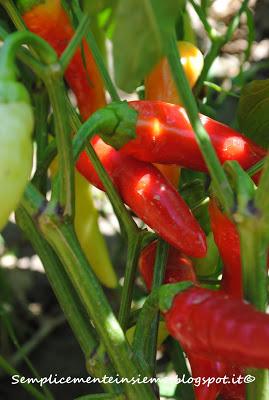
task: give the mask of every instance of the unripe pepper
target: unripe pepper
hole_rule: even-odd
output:
[[[157,100],[180,105],[182,104],[179,98],[177,89],[175,85],[167,59],[163,58],[154,68],[150,74],[145,79],[145,100]],[[185,41],[178,41],[178,47],[182,64],[188,80],[191,87],[193,87],[199,76],[203,67],[203,54],[193,44]],[[177,189],[179,183],[180,171],[179,167],[175,165],[169,165],[155,164],[157,167]]]
[[[154,166],[123,155],[112,147],[107,145],[99,138],[95,137],[92,141],[92,145],[100,160],[113,182],[123,200],[140,218],[162,237],[175,247],[181,249],[185,254],[197,257],[204,257],[206,250],[205,235],[188,207],[182,198],[172,186]],[[82,153],[79,158],[77,163],[77,167],[81,174],[90,182],[100,189],[104,189],[102,184],[92,164],[86,154]]]
[[[176,164],[184,167],[203,172],[208,172],[208,170],[198,145],[193,131],[185,110],[181,107],[171,104],[158,101],[133,101],[129,103],[138,113],[136,125],[136,138],[130,141],[121,148],[121,153],[132,156],[140,160],[154,163],[171,164]],[[265,157],[266,151],[230,127],[201,114],[200,115],[201,122],[208,133],[221,164],[228,160],[237,160],[244,170],[249,168],[260,160]]]
[[[33,152],[32,135],[34,123],[34,118],[29,96],[24,86],[17,82],[0,80],[0,158],[1,162],[0,175],[0,196],[1,200],[0,215],[0,231],[4,227],[11,212],[15,210],[21,198],[31,173]]]
[[[117,278],[113,266],[112,266],[107,248],[104,238],[99,229],[98,222],[98,213],[94,206],[92,196],[90,184],[75,170],[75,206],[74,225],[76,234],[82,249],[98,279],[104,285],[109,288],[117,288]],[[55,158],[51,164],[49,170],[51,177],[54,177],[57,171],[57,158]]]
[[[75,172],[75,197],[76,201],[75,206],[75,214],[74,225],[76,233],[83,251],[86,256],[96,275],[102,284],[109,288],[116,288],[118,284],[116,275],[113,267],[111,263],[105,240],[99,229],[98,220],[98,213],[93,203],[91,187],[84,177],[77,172]]]
[[[269,351],[268,347],[269,335],[269,315],[257,311],[250,305],[240,300],[234,298],[220,291],[213,291],[197,287],[192,287],[174,296],[171,308],[165,314],[166,323],[168,330],[173,337],[178,340],[186,352],[194,352],[198,355],[208,359],[217,360],[234,365],[246,367],[263,368],[269,368]]]

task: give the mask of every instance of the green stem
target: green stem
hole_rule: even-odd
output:
[[[34,74],[39,78],[43,80],[45,75],[45,69],[47,68],[36,59],[34,58],[28,50],[24,48],[20,48],[17,52],[17,56],[19,60],[20,60],[31,69]],[[0,37],[1,39],[5,39],[7,37],[8,33],[4,31],[2,27],[0,27]]]
[[[121,99],[120,98],[108,72],[101,53],[99,49],[94,36],[91,30],[88,30],[87,34],[85,35],[87,43],[91,50],[92,54],[103,80],[105,86],[111,97],[112,101],[118,101]],[[79,5],[79,3],[77,0],[74,2],[74,6],[75,4],[74,10],[77,16],[78,20],[81,20],[83,14]]]
[[[42,83],[38,82],[35,86],[33,97],[35,117],[35,139],[37,147],[36,156],[37,161],[37,165],[36,170],[39,171],[40,165],[40,160],[42,160],[43,155],[48,143],[48,129],[47,122],[49,110],[49,106],[48,97],[47,93]],[[47,189],[47,179],[46,170],[41,174],[35,175],[34,183],[41,193],[45,196]]]
[[[201,73],[197,82],[195,86],[194,91],[195,96],[198,96],[203,86],[205,80],[207,79],[209,71],[213,63],[218,55],[223,44],[222,38],[219,38],[212,41],[211,46],[208,53],[206,55],[204,59],[204,65]]]
[[[158,242],[157,251],[154,266],[154,271],[152,285],[152,290],[159,288],[162,284],[164,279],[167,261],[169,246],[166,242],[160,239]],[[145,339],[148,340],[148,344],[145,348],[145,359],[148,363],[154,375],[156,373],[155,368],[156,360],[157,342],[159,322],[159,312],[152,321],[150,335]]]
[[[57,54],[51,47],[48,43],[38,36],[30,32],[26,31],[22,31],[20,32],[15,32],[7,36],[1,49],[0,66],[0,75],[1,79],[12,80],[16,80],[16,76],[17,70],[16,71],[15,61],[16,53],[19,47],[24,44],[28,44],[33,45],[38,52],[42,62],[47,65],[53,64],[57,62]]]
[[[185,375],[186,379],[187,380],[191,377],[188,369],[186,363],[186,359],[184,355],[183,351],[179,344],[176,340],[171,338],[169,350],[170,350],[170,356],[173,363],[174,369],[178,376],[183,376],[183,374]],[[175,396],[177,398],[182,399],[195,400],[195,397],[192,384],[179,384],[176,389]]]
[[[82,17],[78,26],[75,32],[75,34],[62,54],[60,58],[60,63],[62,67],[62,71],[64,72],[68,66],[75,53],[83,38],[83,37],[87,32],[89,28],[90,21],[90,17],[87,15],[82,15]]]
[[[244,298],[256,307],[259,311],[264,312],[266,311],[267,301],[267,252],[268,246],[263,244],[263,239],[255,217],[251,219],[249,217],[244,225],[238,224],[240,236],[241,253],[243,272],[244,294]],[[247,393],[246,398],[248,400],[256,399],[263,400],[269,400],[269,387],[268,370],[259,370],[250,368],[247,372],[255,377],[255,381],[247,385],[246,388]]]
[[[21,206],[16,213],[16,221],[18,225],[30,241],[41,260],[45,269],[49,281],[60,305],[86,357],[89,357],[92,352],[95,348],[97,343],[92,333],[92,328],[89,319],[84,310],[80,300],[75,292],[69,279],[63,268],[62,264],[52,249],[44,239],[43,239],[29,215]]]
[[[27,356],[27,350],[30,350],[29,346],[25,347],[25,346],[21,347],[17,338],[13,327],[11,322],[9,318],[8,319],[5,313],[2,317],[6,328],[11,339],[14,345],[17,348],[18,352],[14,355],[17,356],[17,360],[21,360],[20,361],[24,360],[29,370],[33,377],[39,379],[41,378],[37,371]],[[52,394],[48,388],[46,383],[46,385],[42,386],[42,389],[48,400],[53,400],[54,398]],[[12,366],[15,367],[14,361],[13,357],[8,361],[10,361]],[[27,344],[31,343],[31,339]]]
[[[46,274],[57,299],[77,340],[87,360],[88,370],[91,375],[101,378],[106,374],[113,377],[114,370],[108,362],[104,363],[102,359],[95,357],[93,363],[92,355],[98,345],[92,325],[81,301],[73,287],[68,276],[65,271],[59,259],[47,242],[43,239],[33,221],[23,207],[18,207],[16,214],[16,221],[18,225],[23,231],[31,243],[34,249],[39,256],[45,269]],[[115,384],[103,384],[104,390],[113,393],[118,393],[120,389],[120,385]],[[22,202],[26,203],[27,207],[32,213],[36,214],[36,210],[29,207],[29,203],[25,198]],[[29,195],[35,197],[33,191],[29,191]]]
[[[214,40],[216,37],[217,33],[213,27],[209,24],[207,16],[203,9],[203,8],[196,3],[195,0],[189,0],[190,3],[199,17],[203,25],[206,32],[207,32],[208,36],[211,40]]]
[[[227,29],[224,35],[219,37],[215,32],[211,38],[211,46],[209,51],[205,58],[204,62],[204,66],[200,76],[194,90],[194,95],[198,96],[202,88],[204,81],[207,79],[208,73],[214,61],[215,60],[224,44],[231,40],[232,37],[239,24],[241,15],[246,9],[248,5],[249,0],[244,0],[241,5],[238,11],[234,16],[232,20],[229,24]],[[199,9],[201,7],[194,7],[194,8],[200,18],[202,23],[204,23],[204,19]],[[192,2],[193,4],[193,0],[189,0]]]
[[[248,6],[249,0],[243,0],[243,1],[238,11],[233,17],[229,24],[223,39],[224,43],[222,44],[224,44],[231,40],[232,37],[240,22],[240,18],[243,12],[246,11],[246,10]]]
[[[15,6],[13,1],[9,0],[0,0],[0,4],[3,6],[10,17],[15,26],[18,30],[22,31],[26,29],[24,22],[22,19],[20,14]]]
[[[218,92],[219,93],[223,93],[227,95],[233,97],[238,98],[241,97],[237,94],[230,91],[228,91],[224,89],[220,86],[214,83],[215,82],[204,81],[204,85]]]
[[[118,372],[121,376],[130,379],[137,377],[141,372],[130,347],[118,322],[114,315],[110,306],[100,286],[81,249],[72,225],[62,223],[61,216],[57,217],[54,210],[50,211],[50,206],[38,217],[39,228],[63,264],[65,270],[73,284],[82,301],[89,316],[92,320],[97,331],[106,348],[108,353]],[[149,385],[130,384],[124,383],[125,390],[130,399],[142,398],[145,399],[155,399],[155,395]],[[26,210],[35,216],[40,203],[42,203],[42,199],[38,200],[36,190],[29,186],[25,194],[23,204],[25,203]],[[33,199],[37,199],[36,204],[33,203]]]
[[[199,146],[210,173],[215,190],[219,199],[228,214],[233,207],[233,193],[223,169],[219,161],[215,151],[211,143],[210,139],[199,118],[197,105],[192,93],[181,63],[176,42],[174,35],[167,40],[165,34],[163,37],[168,60],[173,76],[175,82],[192,127],[194,131]]]
[[[247,170],[248,175],[251,176],[252,176],[261,171],[264,167],[265,162],[266,158],[264,159],[263,159],[259,161],[254,165]]]
[[[47,398],[30,383],[21,383],[19,382],[26,391],[37,400],[47,400]],[[18,371],[14,368],[0,355],[0,368],[2,368],[8,375],[12,376],[16,375],[16,378],[20,379],[21,375]]]
[[[138,230],[137,226],[132,218],[130,214],[127,210],[114,187],[112,182],[110,178],[99,159],[94,149],[90,143],[86,147],[86,152],[90,159],[103,185],[109,199],[112,205],[116,215],[119,221],[120,225],[125,237],[130,238],[138,234]]]
[[[44,340],[56,329],[63,324],[66,320],[64,314],[61,313],[61,315],[51,318],[42,319],[42,324],[39,330],[36,331],[30,339],[19,348],[18,352],[15,353],[10,359],[11,364],[16,367],[28,356],[36,349],[37,349]]]
[[[73,216],[74,204],[74,168],[71,134],[68,118],[63,117],[67,115],[67,110],[65,96],[64,84],[62,79],[53,78],[53,74],[48,74],[48,76],[45,80],[46,85],[52,106],[54,113],[54,118],[56,137],[56,142],[58,151],[59,167],[59,188],[57,188],[56,193],[59,197],[60,204],[63,209],[63,214],[66,216]],[[54,191],[55,187],[54,186],[52,193],[52,198],[55,197]]]
[[[158,314],[159,312],[159,293],[157,289],[148,296],[140,312],[137,322],[133,342],[133,350],[137,356],[139,360],[143,361],[144,363],[148,362],[145,359],[146,350],[147,342],[147,338],[150,337],[152,327],[152,323]]]
[[[268,197],[269,189],[269,158],[268,154],[266,158],[265,158],[263,171],[260,180],[259,185],[257,189],[255,198],[255,202],[257,206],[262,212],[265,224],[268,228],[269,220],[269,195]]]
[[[141,234],[136,234],[128,238],[128,245],[127,260],[124,278],[124,284],[121,299],[119,314],[118,319],[121,326],[124,332],[126,331],[130,314],[131,304],[133,295],[133,291],[137,266],[139,255],[139,251],[141,247],[141,235],[144,233],[139,233]]]

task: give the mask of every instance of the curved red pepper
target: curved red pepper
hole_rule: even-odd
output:
[[[103,87],[103,82],[90,50],[85,40],[82,41],[84,61],[81,48],[78,49],[68,66],[65,75],[67,82],[74,92],[77,99],[79,109],[84,120],[99,108],[105,106],[105,93]],[[47,41],[55,50],[60,57],[75,33],[70,20],[62,5],[60,0],[46,0],[39,4],[35,4],[27,11],[22,16],[27,28]]]
[[[256,311],[252,306],[248,304],[233,298],[221,292],[213,291],[197,287],[192,287],[176,295],[171,308],[165,315],[166,323],[169,333],[179,341],[186,352],[194,352],[198,355],[212,360],[217,359],[226,363],[247,367],[262,368],[269,368],[269,349],[268,345],[269,337],[269,315]]]
[[[213,233],[215,242],[219,250],[219,252],[223,262],[223,275],[221,285],[224,291],[230,295],[237,298],[243,298],[243,284],[242,269],[240,247],[240,238],[235,225],[219,208],[215,200],[211,200],[209,206],[209,211],[212,231]],[[269,252],[268,254],[267,263],[269,267]]]
[[[195,138],[195,136],[185,111],[182,107],[175,105],[158,101],[133,101],[129,103],[131,107],[138,111],[138,119],[136,129],[137,138],[132,140],[122,147],[121,152],[127,154],[144,161],[166,164],[175,164],[198,171],[206,172],[208,171],[201,152]],[[204,115],[200,115],[201,121],[208,133],[221,164],[228,160],[237,160],[241,166],[245,169],[249,168],[260,160],[266,155],[266,151],[233,129]]]
[[[205,235],[201,228],[184,201],[172,186],[161,174],[154,166],[123,155],[110,146],[106,145],[100,138],[95,137],[92,142],[94,148],[102,164],[112,179],[114,184],[125,203],[147,224],[162,237],[170,243],[181,250],[188,255],[196,257],[203,257],[206,252],[206,242]],[[101,182],[92,164],[85,153],[82,153],[77,163],[77,167],[80,173],[90,182],[99,188],[103,190]]]

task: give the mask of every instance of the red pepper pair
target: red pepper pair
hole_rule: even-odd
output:
[[[142,220],[165,239],[176,247],[182,249],[185,253],[195,257],[203,257],[206,252],[206,242],[204,233],[183,200],[157,169],[150,164],[139,161],[118,152],[113,148],[104,143],[100,138],[96,137],[92,143],[97,154],[122,198]],[[105,105],[105,98],[102,80],[91,53],[85,41],[83,41],[83,47],[85,58],[85,66],[82,58],[81,49],[77,50],[66,71],[65,78],[76,96],[80,112],[84,120],[97,109]],[[49,42],[60,56],[74,34],[72,25],[59,0],[51,2],[46,2],[35,7],[22,15],[28,28]],[[77,163],[77,168],[82,175],[98,188],[103,189],[102,184],[95,171],[87,155],[83,152]]]
[[[191,366],[193,378],[218,378],[227,375],[230,379],[235,375],[236,377],[240,375],[243,376],[243,370],[239,367],[234,367],[229,363],[222,361],[218,361],[203,354],[201,355],[199,350],[190,348],[187,349],[183,346],[187,354]],[[164,283],[174,283],[188,280],[196,283],[196,277],[191,260],[175,248],[170,247],[169,250],[165,273]],[[211,385],[200,385],[194,387],[197,400],[215,400],[220,393],[227,399],[233,399],[232,395],[236,394],[238,400],[244,399],[245,388],[245,384],[235,385],[231,384],[224,385],[220,383],[211,383]],[[152,283],[155,255],[156,257],[157,242],[154,241],[143,249],[139,259],[139,269],[149,291]],[[188,340],[189,330],[188,323],[186,322],[182,326],[182,330],[186,341]],[[191,336],[199,337],[199,325],[195,334],[191,333]],[[180,310],[182,318],[184,318],[185,309]],[[200,318],[203,314],[201,309]],[[197,287],[203,292],[205,290]],[[224,294],[220,295],[225,298]],[[215,312],[217,315],[217,308]]]

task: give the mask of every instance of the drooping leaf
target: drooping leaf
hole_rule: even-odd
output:
[[[265,80],[255,80],[245,86],[240,97],[237,116],[240,130],[248,137],[264,148],[268,148],[269,144],[269,79]]]
[[[115,78],[117,83],[120,88],[128,92],[132,92],[141,82],[146,75],[163,54],[163,44],[161,32],[166,35],[174,29],[177,16],[180,8],[179,0],[120,0],[118,6],[116,13],[115,30],[113,36],[113,47]]]

